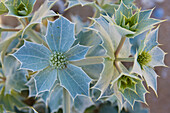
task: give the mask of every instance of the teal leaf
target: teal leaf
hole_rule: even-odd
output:
[[[147,91],[144,86],[143,87],[142,81],[138,80],[135,82],[137,82],[136,87],[136,92],[133,91],[129,89],[125,89],[124,92],[121,92],[124,97],[128,102],[131,106],[133,106],[135,102],[135,101],[139,101],[145,103],[146,102],[145,99],[145,95],[147,92]]]
[[[58,0],[56,0],[52,2],[48,0],[46,0],[40,7],[37,11],[36,10],[32,17],[29,24],[27,25],[23,31],[23,35],[22,33],[23,36],[26,32],[27,35],[27,31],[29,31],[33,26],[37,24],[41,24],[42,19],[49,17],[56,16],[57,15],[54,11],[50,10],[51,8]]]
[[[7,0],[5,3],[9,11],[8,15],[11,16],[17,17],[20,18],[28,17],[31,12],[32,12],[34,4],[35,4],[36,0]]]
[[[101,74],[99,79],[93,88],[99,90],[101,93],[99,97],[100,98],[106,90],[108,87],[112,79],[114,73],[113,69],[114,71],[113,62],[113,61],[107,58],[105,58],[104,64],[104,68]]]
[[[91,65],[87,65],[81,66],[84,72],[85,71],[86,72],[88,76],[94,80],[98,80],[100,76],[100,72],[101,73],[104,66],[102,65],[104,64],[93,64]]]
[[[84,96],[85,95],[80,95],[76,97],[74,101],[74,106],[77,112],[78,113],[84,113],[84,112],[86,109],[87,108],[93,105],[94,105],[94,104],[90,97]]]
[[[144,20],[148,20],[146,19],[150,18],[151,14],[153,10],[152,9],[150,10],[146,10],[139,12],[139,18],[138,23],[139,23]]]
[[[144,68],[144,71],[143,69],[142,74],[145,80],[148,87],[150,86],[154,91],[156,95],[157,93],[157,78],[158,76],[155,71],[151,68],[147,66],[146,66],[142,68]]]
[[[102,44],[103,41],[102,40],[100,34],[95,31],[90,30],[86,31],[81,31],[77,36],[76,35],[77,39],[74,44],[74,46],[77,42],[78,43],[81,45],[87,46],[91,46],[89,49],[88,53],[87,53],[86,57],[95,56],[103,56],[105,55],[105,51],[101,44]]]
[[[138,56],[137,52],[134,57],[135,59],[134,58],[134,63],[132,68],[131,73],[135,73],[139,75],[142,75],[142,70],[140,65],[137,60]]]
[[[131,51],[132,55],[134,56],[139,48],[141,44],[142,40],[144,40],[146,38],[146,34],[149,32],[147,31],[144,32],[138,35],[133,38],[130,38],[130,43],[132,44]]]
[[[115,8],[116,9],[120,6],[116,4],[111,4],[107,3],[109,4],[105,4],[101,7],[105,12],[106,10],[107,15],[108,14],[111,18],[115,12]]]
[[[82,94],[88,96],[89,94],[89,85],[91,81],[91,80],[84,71],[80,68],[71,64],[68,64],[66,69],[62,70],[58,70],[59,79],[61,84],[60,85],[67,89],[68,92],[70,93],[71,97],[75,98],[77,95],[81,95]]]
[[[151,63],[150,61],[148,65],[152,67],[159,66],[165,66],[164,59],[166,53],[161,49],[158,47],[154,47],[149,53],[151,54],[152,58]]]
[[[72,23],[67,19],[61,16],[60,15],[59,19],[58,19],[53,22],[48,22],[47,34],[46,35],[46,40],[52,52],[53,51],[64,52],[68,51],[68,50],[72,45],[75,40],[74,31],[74,24]]]
[[[41,44],[36,44],[31,42],[25,41],[24,45],[16,52],[13,54],[21,63],[21,68],[22,68],[34,71],[41,70],[48,66],[49,64],[49,60],[50,52],[46,47]]]
[[[38,93],[46,91],[49,91],[52,87],[57,79],[57,70],[50,67],[47,67],[47,68],[41,71],[37,74],[35,75],[34,80],[35,78],[35,83]]]
[[[16,91],[21,92],[21,90],[27,89],[26,85],[25,84],[27,81],[26,74],[28,74],[26,70],[21,70],[23,69],[18,70],[20,64],[19,63],[13,56],[7,56],[7,58],[6,56],[4,60],[5,74],[6,78],[5,85],[5,94],[10,94],[11,90],[14,89]]]
[[[0,2],[0,15],[1,15],[8,12],[8,10],[6,6],[5,6],[3,2]]]
[[[85,0],[68,0],[68,6],[66,10],[75,6],[79,5],[83,6],[88,5],[93,3],[94,2],[90,2]]]
[[[149,51],[153,48],[158,45],[158,33],[159,27],[156,29],[155,29],[149,33],[146,37],[145,42],[145,46],[144,50],[147,51]]]
[[[146,20],[143,20],[139,23],[138,24],[136,29],[137,29],[138,34],[140,34],[142,32],[150,29],[153,28],[153,25],[163,22],[163,20],[159,20],[151,18],[150,18]]]
[[[31,97],[36,96],[38,92],[36,87],[35,80],[36,79],[32,78],[25,84],[29,87],[29,97]]]
[[[67,51],[65,54],[69,61],[77,60],[84,59],[87,52],[89,48],[90,47],[83,46],[78,44],[76,45]]]
[[[48,100],[47,104],[49,107],[52,113],[53,112],[57,112],[59,109],[60,108],[62,107],[63,93],[63,89],[60,85],[59,87],[59,84],[56,84],[52,90],[51,89],[47,102]]]

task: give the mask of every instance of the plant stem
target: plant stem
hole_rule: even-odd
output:
[[[126,37],[124,35],[121,39],[116,51],[115,52],[115,59],[117,59],[121,49],[122,49],[124,43],[126,39]],[[122,71],[119,65],[119,61],[115,60],[114,63],[115,66],[119,73],[123,72]]]
[[[3,31],[12,32],[16,32],[22,30],[20,29],[6,29],[2,28],[2,33]]]
[[[25,18],[26,23],[28,26],[29,22],[28,18]]]
[[[126,39],[125,35],[124,37],[122,37],[120,42],[115,53],[115,58],[118,58],[119,53],[121,49],[122,48],[124,43]]]
[[[18,19],[21,24],[22,24],[25,29],[26,25],[26,24],[23,19]]]
[[[63,89],[63,113],[70,113],[70,96],[68,92],[64,87]]]
[[[134,58],[132,57],[128,58],[116,58],[115,61],[116,61],[129,62],[133,62],[134,60]]]

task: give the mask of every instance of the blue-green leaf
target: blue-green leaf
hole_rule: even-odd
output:
[[[145,102],[143,103],[147,102],[145,100],[145,95],[147,92],[147,91],[144,86],[143,87],[142,81],[138,80],[135,82],[137,82],[136,87],[136,92],[133,91],[129,89],[125,89],[124,92],[121,92],[126,100],[128,101],[131,106],[133,106],[135,102],[136,101]]]
[[[49,64],[50,51],[44,46],[39,44],[36,44],[31,42],[25,41],[24,45],[16,52],[13,54],[21,63],[21,68],[22,68],[34,71],[41,70],[48,66]]]
[[[65,54],[69,61],[77,60],[84,59],[87,52],[89,48],[89,47],[84,46],[77,44],[77,45],[73,47],[70,49],[69,48],[69,52],[68,50]]]
[[[151,54],[152,58],[151,63],[150,61],[148,65],[152,67],[159,66],[165,66],[164,59],[166,53],[161,49],[158,47],[154,47],[149,53]]]
[[[36,79],[32,78],[25,84],[29,87],[29,97],[31,97],[36,96],[38,92],[36,87],[35,80]]]
[[[104,68],[101,74],[99,79],[93,88],[98,89],[101,93],[99,97],[100,98],[108,87],[112,79],[114,72],[114,70],[113,61],[107,58],[106,58],[104,62]]]
[[[36,75],[35,74],[34,80],[35,78],[35,83],[38,93],[46,91],[49,91],[52,87],[57,79],[57,70],[50,67],[47,67],[47,68],[41,71]]]
[[[84,71],[88,74],[88,76],[94,80],[95,80],[99,79],[100,75],[100,73],[101,73],[104,66],[102,65],[104,64],[93,64],[91,65],[87,65],[81,66]]]
[[[58,0],[52,1],[52,2],[48,0],[46,0],[40,7],[37,11],[34,12],[36,13],[34,13],[32,18],[31,19],[29,24],[24,28],[23,32],[22,36],[23,35],[29,31],[34,25],[39,24],[41,23],[42,19],[47,18],[45,17],[50,17],[58,15],[52,10],[50,10],[51,8]]]
[[[83,6],[88,5],[93,3],[94,2],[90,2],[85,0],[68,0],[68,5],[67,9],[68,9],[75,6],[79,5]]]
[[[145,46],[144,50],[147,51],[149,51],[153,48],[158,45],[158,33],[159,27],[156,29],[155,29],[148,34],[145,40]]]
[[[150,10],[146,10],[139,12],[139,18],[138,23],[139,23],[144,20],[146,20],[150,17],[153,10],[152,9]]]
[[[49,107],[52,113],[53,112],[57,112],[60,107],[61,109],[62,105],[63,95],[62,96],[63,92],[63,88],[57,84],[56,84],[52,90],[51,89],[47,102],[48,100],[47,104]]]
[[[74,98],[78,95],[82,95],[81,94],[88,96],[89,94],[89,85],[91,81],[91,80],[84,71],[80,68],[71,64],[68,64],[66,69],[62,70],[58,70],[59,79],[61,83],[60,85],[67,89],[69,93],[70,93],[73,98]]]
[[[85,110],[89,107],[93,105],[94,105],[94,104],[90,97],[88,97],[83,95],[79,95],[81,96],[77,96],[74,101],[74,106],[77,111],[77,113],[84,113]]]
[[[48,22],[48,26],[47,31],[46,40],[52,52],[53,51],[64,52],[68,51],[68,50],[72,45],[75,40],[74,31],[74,24],[72,23],[67,19],[61,16],[60,15],[59,19],[58,19],[53,22]]]
[[[147,86],[149,87],[149,86],[153,89],[156,94],[157,94],[157,78],[158,76],[155,71],[151,68],[147,66],[142,67],[145,69],[142,71],[142,74],[144,78],[146,81]]]
[[[22,69],[18,70],[20,64],[17,61],[13,56],[7,56],[6,58],[5,56],[4,62],[5,72],[4,72],[6,77],[5,86],[5,94],[8,94],[6,93],[10,94],[11,90],[13,89],[19,92],[21,92],[21,90],[27,89],[26,85],[24,84],[27,82],[26,75],[27,73],[28,75],[27,71],[23,70]]]

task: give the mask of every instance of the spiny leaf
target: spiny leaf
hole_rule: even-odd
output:
[[[76,66],[69,64],[68,64],[66,69],[62,70],[58,70],[58,73],[59,79],[61,83],[60,85],[67,89],[67,90],[70,94],[73,99],[78,95],[82,94],[88,96],[89,94],[89,85],[91,81],[91,80],[84,71],[80,68]]]
[[[84,112],[86,109],[87,108],[93,105],[94,105],[94,104],[90,97],[85,96],[81,95],[82,96],[77,96],[74,101],[74,106],[77,111],[77,113],[84,113]]]
[[[67,52],[66,51],[66,55],[65,53],[66,57],[68,57],[68,60],[71,61],[77,60],[84,59],[87,52],[89,48],[88,47],[77,44],[78,45],[76,45],[73,47]]]
[[[136,87],[136,92],[135,92],[130,89],[125,89],[125,91],[123,92],[121,92],[126,100],[127,100],[132,107],[134,106],[135,101],[138,101],[146,103],[145,102],[145,95],[147,92],[145,88],[142,83],[143,82],[139,80],[135,81],[137,82]]]
[[[46,37],[47,44],[48,44],[52,52],[53,51],[63,52],[69,51],[67,50],[71,47],[75,40],[74,31],[74,24],[72,23],[67,19],[61,16],[56,21],[52,22],[49,21],[48,24],[47,32]]]
[[[28,69],[34,71],[41,70],[48,66],[49,66],[49,62],[50,52],[46,47],[41,44],[40,46],[40,44],[36,44],[31,42],[25,41],[24,45],[18,50],[13,54],[21,63],[21,68]]]
[[[101,74],[99,79],[93,88],[96,89],[98,89],[101,93],[99,97],[100,98],[103,94],[109,85],[113,76],[114,72],[113,71],[114,67],[113,66],[113,61],[107,58],[106,58],[104,62],[104,68]]]
[[[144,74],[142,74],[144,78],[146,81],[148,88],[150,86],[154,91],[156,95],[157,93],[157,78],[158,76],[155,71],[151,68],[147,66],[146,65],[143,69],[142,73]]]
[[[11,16],[18,17],[19,18],[23,18],[28,17],[31,12],[32,12],[34,4],[35,4],[36,0],[7,0],[5,3],[9,11],[8,15]]]
[[[0,2],[0,15],[1,15],[8,12],[8,10],[6,6],[5,6],[3,2]]]
[[[47,18],[45,17],[50,17],[58,15],[53,11],[49,9],[51,9],[51,8],[54,4],[55,3],[59,0],[55,0],[54,2],[50,2],[49,0],[46,0],[34,14],[30,22],[25,28],[23,31],[22,36],[34,26],[34,25],[39,24],[41,23],[42,19]]]
[[[38,73],[39,74],[36,74],[34,78],[35,80],[35,85],[38,92],[38,93],[46,91],[49,91],[52,87],[57,79],[57,70],[50,67],[48,67],[46,68]]]
[[[28,88],[25,85],[26,81],[27,83],[26,74],[28,74],[26,70],[18,70],[20,64],[19,63],[15,58],[11,56],[7,56],[6,58],[5,56],[4,63],[4,68],[5,68],[4,72],[6,77],[5,86],[5,94],[11,94],[11,90],[14,89],[15,91],[22,92],[20,91]]]

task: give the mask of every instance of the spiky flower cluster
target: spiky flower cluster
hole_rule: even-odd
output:
[[[149,52],[144,51],[138,56],[137,60],[138,62],[141,66],[142,67],[147,65],[152,59],[152,57],[149,53]]]
[[[118,81],[118,87],[121,92],[125,92],[123,91],[127,88],[135,90],[136,84],[136,83],[135,79],[128,76],[122,75],[123,76],[119,78]]]
[[[50,64],[51,66],[56,68],[57,69],[62,69],[66,68],[67,63],[67,59],[65,55],[59,52],[54,52],[50,57]]]
[[[16,10],[17,10],[18,15],[22,16],[26,16],[28,12],[28,10],[24,3],[21,2],[19,6],[18,6]]]

